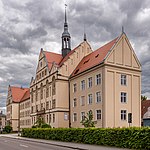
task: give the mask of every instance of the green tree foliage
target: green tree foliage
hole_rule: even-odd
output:
[[[85,118],[79,123],[83,123],[82,124],[85,128],[94,127],[95,127],[95,125],[93,119],[93,112],[91,110],[86,114],[88,115],[83,117]]]
[[[4,129],[4,132],[9,133],[13,132],[12,131],[12,127],[10,125],[6,125]]]
[[[37,119],[37,120],[33,126],[31,127],[34,128],[51,128],[51,126],[45,123],[42,117],[40,115]]]
[[[143,101],[147,100],[147,97],[142,95],[141,96],[141,101]]]

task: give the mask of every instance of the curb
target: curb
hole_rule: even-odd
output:
[[[37,140],[32,140],[32,137],[31,139],[22,137],[14,137],[0,136],[2,137],[15,139],[27,141],[40,143],[44,144],[55,145],[53,146],[63,147],[70,148],[78,150],[90,150],[88,149],[81,148],[79,147],[69,146],[65,145],[57,144],[46,142],[46,140],[44,141],[40,141],[36,139]],[[43,139],[42,138],[42,140],[43,140]]]

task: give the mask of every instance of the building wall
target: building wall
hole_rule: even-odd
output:
[[[95,126],[98,127],[102,127],[103,125],[103,116],[102,118],[103,110],[103,83],[97,85],[96,82],[96,75],[101,74],[101,82],[102,80],[102,72],[103,68],[100,68],[100,67],[95,70],[90,71],[82,75],[75,78],[70,81],[70,105],[71,111],[70,109],[71,115],[71,127],[83,127],[81,123],[81,112],[85,112],[85,116],[91,109],[93,113],[93,119],[96,123]],[[101,100],[100,102],[96,102],[96,92],[100,92],[101,96]],[[96,110],[101,110],[101,119],[97,120],[96,115]],[[90,89],[88,86],[88,78],[89,78],[92,77],[92,86]],[[92,94],[92,102],[90,105],[88,102],[88,95],[91,94]],[[81,85],[81,81],[85,80],[85,90],[82,90]],[[77,113],[77,121],[73,121],[73,113]],[[81,101],[81,97],[84,96],[85,98],[85,105],[82,105]],[[77,86],[77,90],[75,93],[73,88],[74,86],[74,84],[78,85]],[[77,101],[77,106],[74,106],[73,101],[75,98]]]
[[[41,51],[39,58],[39,59],[36,76],[35,78],[36,79],[31,82],[30,90],[31,96],[30,94],[31,100],[31,108],[32,124],[33,126],[36,121],[38,116],[39,116],[43,117],[44,121],[48,123],[53,127],[69,127],[69,77],[72,72],[84,56],[90,53],[91,49],[88,43],[86,42],[82,42],[76,49],[74,53],[70,55],[68,59],[60,66],[59,65],[59,68],[57,64],[53,64],[52,68],[48,72],[47,62],[45,57],[43,53]],[[47,68],[47,74],[45,74],[39,78],[39,76],[44,70],[44,73]],[[46,94],[48,90],[48,97]],[[43,95],[41,98],[41,93],[43,93]],[[38,112],[37,110],[38,107]]]
[[[23,128],[31,128],[31,121],[30,112],[31,114],[30,109],[31,109],[30,104],[30,99],[27,99],[27,100],[20,102],[20,126],[21,130]]]
[[[106,57],[103,64],[98,67],[91,69],[87,70],[83,73],[72,78],[70,82],[70,101],[71,111],[70,109],[71,117],[71,127],[83,127],[80,122],[81,120],[81,112],[86,112],[92,109],[94,118],[92,119],[96,122],[95,127],[129,127],[128,118],[128,113],[132,113],[132,122],[130,126],[141,126],[140,116],[141,88],[141,66],[130,44],[128,38],[123,33],[117,42],[110,52]],[[95,85],[92,86],[92,88],[87,88],[83,91],[80,90],[80,85],[82,80],[85,80],[87,86],[87,78],[92,77],[95,81],[95,77],[98,72],[102,75],[101,84],[97,89]],[[95,94],[98,89],[101,93],[102,101],[98,104],[94,103],[90,104],[91,105],[87,104],[87,97],[89,93]],[[95,112],[96,108],[101,110],[101,119],[97,122]],[[86,102],[84,107],[80,105],[80,96],[85,95]],[[121,84],[121,75],[124,75],[126,78],[126,84],[124,85]],[[121,93],[126,94],[125,98],[126,102],[121,102]],[[73,85],[77,83],[77,92],[73,92]],[[73,101],[76,97],[77,101],[77,106],[73,108]],[[73,113],[77,113],[77,121],[73,121]]]

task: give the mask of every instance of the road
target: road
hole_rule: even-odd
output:
[[[73,149],[65,147],[56,146],[48,144],[39,143],[35,142],[25,141],[17,139],[6,138],[4,137],[0,137],[0,150],[73,150]]]

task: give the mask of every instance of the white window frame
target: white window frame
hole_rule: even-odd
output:
[[[85,80],[82,80],[81,83],[81,89],[82,91],[85,90]]]
[[[73,101],[73,107],[77,107],[77,98],[74,98]],[[75,103],[76,100],[76,106],[74,105]]]
[[[88,104],[92,104],[93,98],[92,94],[88,94]]]
[[[85,106],[85,96],[81,96],[80,99],[80,104],[81,106]],[[84,97],[84,103],[83,105],[83,101],[82,97]]]
[[[120,81],[121,85],[122,85],[126,86],[127,84],[127,75],[125,74],[121,74],[121,78]]]
[[[81,112],[81,121],[83,121],[85,117],[85,112]]]
[[[96,80],[95,78],[96,85],[101,85],[102,80],[102,76],[100,72],[99,74],[96,74]],[[98,78],[98,76],[99,76],[99,77]]]
[[[93,81],[92,77],[89,77],[88,80],[88,88],[92,88],[92,79]]]
[[[97,109],[96,111],[96,120],[100,120],[102,119],[102,110],[101,109]],[[98,119],[98,115],[100,115],[100,118]],[[97,111],[100,111],[99,114]]]
[[[73,114],[73,122],[76,122],[77,120],[77,113],[75,111]],[[76,115],[76,121],[75,118],[75,113]]]
[[[77,91],[77,83],[74,83],[73,86],[73,93],[76,93]]]
[[[120,95],[120,102],[123,103],[127,103],[127,93],[125,92],[121,92]]]
[[[95,98],[96,103],[100,103],[102,100],[101,95],[101,91],[97,91],[95,94],[95,96],[96,100]],[[99,101],[97,101],[98,99],[98,95],[97,95],[99,92]]]
[[[120,117],[121,121],[126,121],[127,119],[127,110],[121,110],[120,113]]]

